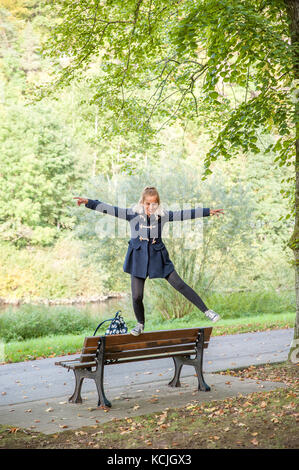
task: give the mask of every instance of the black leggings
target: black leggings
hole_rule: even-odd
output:
[[[175,269],[165,278],[174,288],[180,292],[190,301],[195,305],[203,312],[208,311],[208,308],[196,292],[181,279]],[[138,322],[144,324],[145,321],[143,299],[145,279],[141,278],[131,275],[131,283],[132,297],[133,307],[136,318]]]

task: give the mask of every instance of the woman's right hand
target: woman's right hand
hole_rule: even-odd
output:
[[[81,204],[86,204],[88,203],[88,199],[80,197],[75,197],[72,199],[78,199],[77,203],[79,207]]]

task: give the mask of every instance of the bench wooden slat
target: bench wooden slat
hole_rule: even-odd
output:
[[[143,349],[127,351],[111,352],[105,352],[104,359],[115,359],[128,357],[143,356],[147,356],[156,355],[160,353],[170,353],[180,351],[185,351],[185,350],[189,351],[191,350],[195,352],[195,343],[190,343],[188,344],[171,346],[155,347],[156,348]]]
[[[187,329],[175,330],[163,330],[152,332],[145,332],[141,335],[137,337],[130,334],[106,335],[106,344],[124,344],[153,340],[159,340],[175,338],[197,338],[198,333],[201,328],[185,328]],[[93,336],[89,337],[85,337],[83,348],[90,348],[95,347],[96,349],[99,339],[103,336]],[[204,327],[204,340],[209,341],[212,330],[212,327]]]
[[[130,334],[106,335],[106,346],[121,344],[126,343],[124,344],[139,342],[154,340],[168,339],[173,338],[185,338],[196,339],[198,335],[199,328],[185,328],[187,329],[175,330],[163,330],[151,332],[146,332],[139,336],[134,336]],[[84,341],[83,348],[90,347],[96,347],[101,336],[93,336],[91,337],[86,337]],[[211,329],[213,328],[206,328]],[[205,333],[206,336],[206,329]]]
[[[148,360],[161,359],[170,357],[171,358],[175,356],[190,355],[194,354],[194,350],[187,351],[187,350],[183,352],[182,351],[178,352],[168,353],[163,353],[151,356],[139,356],[131,358],[119,358],[115,364],[119,364],[133,362],[137,361]]]
[[[195,344],[195,340],[188,338],[179,338],[175,339],[172,339],[152,341],[147,341],[132,343],[123,343],[115,345],[105,345],[105,352],[114,352],[126,350],[144,349],[161,346],[160,347],[164,346],[177,345],[191,343]]]
[[[187,338],[191,340],[196,340],[198,334],[199,328],[188,328],[190,329],[172,330],[163,330],[151,332],[147,332],[143,333],[139,336],[134,336],[130,334],[122,335],[110,335],[106,336],[106,343],[105,347],[109,348],[110,346],[125,343],[127,344],[139,342],[155,341],[171,339],[182,338]]]

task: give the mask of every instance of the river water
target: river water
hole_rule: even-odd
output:
[[[114,298],[115,297],[109,298],[103,301],[68,304],[53,304],[49,305],[39,304],[22,304],[18,305],[8,304],[0,304],[0,314],[5,312],[8,310],[12,312],[16,312],[20,309],[23,309],[26,305],[26,310],[32,306],[33,308],[40,307],[46,309],[44,310],[59,309],[58,308],[75,310],[89,313],[100,320],[113,317],[118,310],[121,310],[121,314],[126,316],[126,318],[133,319],[134,317],[130,294],[124,297]]]

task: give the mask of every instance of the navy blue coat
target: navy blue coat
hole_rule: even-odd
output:
[[[147,275],[150,278],[164,278],[175,269],[168,252],[162,240],[162,233],[163,227],[166,222],[181,221],[210,215],[210,209],[200,207],[193,209],[170,211],[164,211],[165,215],[157,215],[153,214],[149,216],[144,212],[140,213],[136,212],[131,208],[121,208],[105,203],[101,201],[88,199],[88,202],[85,207],[129,221],[131,230],[131,238],[128,242],[128,247],[123,267],[124,272],[146,279]]]

